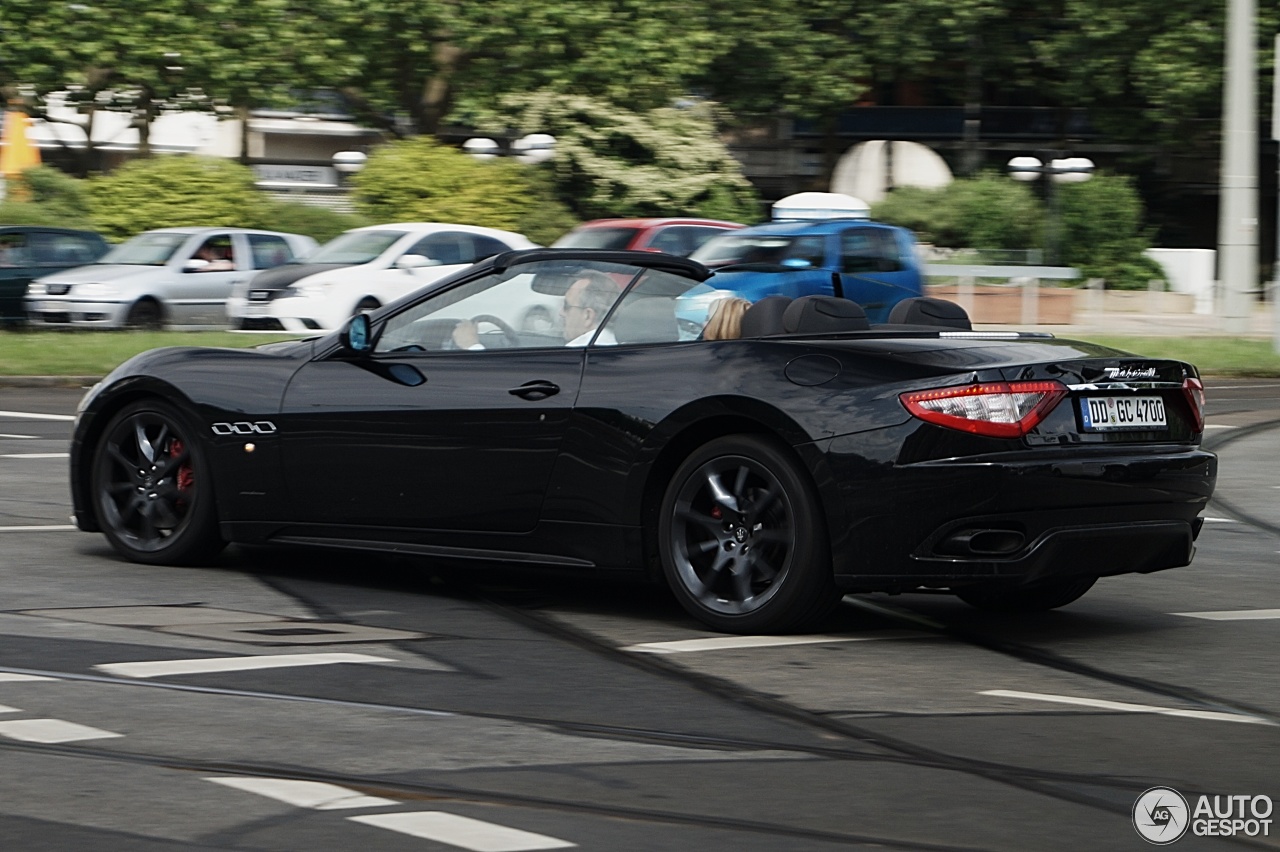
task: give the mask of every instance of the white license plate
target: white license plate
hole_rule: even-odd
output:
[[[1163,399],[1159,397],[1140,396],[1136,397],[1088,397],[1079,399],[1085,431],[1101,431],[1160,428],[1166,426],[1166,415]]]
[[[249,302],[244,305],[244,314],[250,316],[263,316],[268,314],[270,310],[270,303],[261,303]]]

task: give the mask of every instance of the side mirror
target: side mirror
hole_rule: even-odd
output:
[[[394,263],[395,267],[406,271],[427,266],[439,265],[439,262],[431,259],[423,255],[415,254],[406,254],[398,258]]]
[[[187,260],[182,268],[182,272],[197,272],[202,270],[209,265],[210,261],[202,259],[195,258]]]
[[[355,354],[362,355],[367,353],[371,350],[372,344],[370,319],[367,314],[361,313],[352,317],[347,321],[342,330],[340,340],[344,350]]]

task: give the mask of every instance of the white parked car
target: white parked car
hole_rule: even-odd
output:
[[[538,247],[520,234],[482,227],[440,223],[395,223],[357,228],[341,234],[302,260],[259,274],[236,289],[227,303],[227,318],[234,329],[299,331],[335,329],[354,314],[377,308],[485,258],[510,250]]]
[[[261,230],[230,228],[184,227],[146,231],[119,245],[93,263],[44,276],[28,285],[24,305],[31,324],[38,326],[101,328],[159,328],[170,325],[221,327],[225,321],[226,301],[235,286],[248,280],[256,271],[278,266],[314,250],[317,242],[309,236]]]

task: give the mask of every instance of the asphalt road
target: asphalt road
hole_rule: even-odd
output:
[[[1109,578],[1068,609],[1032,617],[984,615],[946,596],[850,596],[818,636],[752,642],[701,630],[660,588],[491,568],[467,571],[359,555],[229,549],[211,569],[153,569],[121,561],[101,538],[69,527],[65,451],[78,390],[0,388],[0,850],[505,850],[577,848],[597,850],[1144,849],[1131,815],[1140,793],[1161,785],[1226,808],[1228,795],[1280,799],[1280,585],[1280,381],[1209,381],[1209,438],[1222,457],[1219,488],[1191,566],[1153,575]],[[1266,837],[1182,837],[1175,848],[1280,848],[1280,813]]]

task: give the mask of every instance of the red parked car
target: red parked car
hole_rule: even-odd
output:
[[[586,222],[559,238],[552,246],[559,248],[659,251],[686,257],[711,238],[727,231],[744,227],[740,223],[696,218],[650,218],[646,219],[605,219]]]

